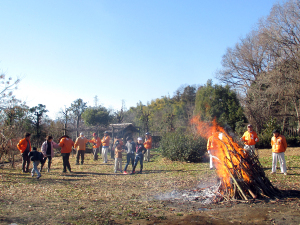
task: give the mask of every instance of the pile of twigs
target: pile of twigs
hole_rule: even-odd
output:
[[[233,199],[239,199],[246,200],[260,198],[278,198],[281,196],[281,192],[271,184],[270,180],[265,176],[265,173],[259,161],[258,156],[254,153],[246,151],[235,143],[232,142],[234,141],[225,134],[222,139],[223,140],[219,140],[218,146],[223,145],[223,147],[218,149],[218,151],[226,151],[222,154],[225,158],[215,158],[218,160],[215,160],[217,169],[226,169],[230,178],[230,182],[226,181],[220,177],[220,185],[219,192],[223,194],[224,199],[228,200]]]

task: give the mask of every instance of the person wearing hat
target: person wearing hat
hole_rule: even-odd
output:
[[[284,152],[285,152],[287,147],[287,143],[285,138],[284,136],[280,134],[279,130],[274,130],[273,133],[273,137],[271,138],[272,152],[272,170],[271,174],[277,173],[276,172],[277,161],[279,160],[280,167],[281,171],[284,175],[287,175],[287,172],[285,159]]]
[[[149,132],[148,131],[145,135],[145,139],[144,146],[147,150],[147,152],[145,154],[144,161],[145,161],[149,162],[150,160],[150,150],[152,147],[152,138]]]
[[[247,130],[241,138],[241,142],[242,140],[244,143],[244,149],[248,152],[254,154],[255,146],[255,144],[259,141],[257,133],[253,130],[253,126],[250,124],[247,125]]]
[[[114,144],[115,156],[115,162],[114,173],[118,173],[116,172],[119,171],[122,173],[122,152],[124,151],[123,148],[123,142],[121,137],[119,136],[118,136]]]
[[[105,131],[104,134],[104,136],[101,141],[102,145],[102,158],[104,163],[107,163],[107,157],[109,146],[110,140],[110,136],[109,136],[107,131]]]
[[[83,165],[84,161],[84,155],[86,148],[86,144],[91,140],[89,140],[85,137],[84,137],[83,133],[80,133],[80,137],[77,138],[74,145],[75,149],[77,149],[76,160],[76,165],[79,165],[79,159],[81,155],[81,165]]]
[[[143,161],[144,155],[147,150],[144,146],[143,141],[144,140],[140,137],[138,137],[137,141],[138,141],[136,145],[136,155],[135,160],[131,174],[135,174],[135,170],[138,163],[139,161],[140,163],[140,170],[141,171],[137,172],[141,174],[143,169]]]
[[[93,139],[88,142],[94,143],[93,144],[93,154],[95,162],[97,159],[98,161],[98,156],[99,148],[101,145],[101,140],[98,136],[97,133],[93,133]]]

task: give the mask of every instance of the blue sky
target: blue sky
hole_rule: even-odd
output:
[[[23,79],[14,93],[16,97],[31,106],[43,103],[49,111],[48,116],[55,118],[57,114],[64,106],[69,107],[74,100],[81,98],[91,106],[94,106],[94,96],[98,96],[99,104],[119,111],[124,100],[127,108],[134,106],[140,101],[144,104],[162,96],[171,95],[183,84],[196,85],[205,84],[208,79],[213,79],[216,84],[215,71],[221,68],[221,60],[228,47],[232,47],[243,37],[253,29],[262,17],[268,16],[273,5],[279,2],[274,0],[217,0],[213,1],[195,0],[89,0],[83,1],[71,0],[0,0],[0,71],[11,77]]]

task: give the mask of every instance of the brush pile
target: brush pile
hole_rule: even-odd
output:
[[[213,156],[213,162],[220,180],[219,193],[221,193],[225,200],[238,199],[246,200],[260,198],[278,198],[281,196],[281,192],[271,184],[270,180],[265,175],[265,173],[260,163],[256,154],[245,150],[235,142],[233,140],[231,136],[227,134],[223,128],[217,125],[215,121],[211,124],[199,120],[199,117],[194,117],[191,122],[196,126],[198,134],[206,138],[211,137],[214,147],[211,153]]]

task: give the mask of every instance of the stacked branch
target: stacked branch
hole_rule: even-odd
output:
[[[222,133],[224,138],[218,140],[217,160],[215,160],[216,164],[217,172],[220,176],[221,184],[219,190],[223,195],[226,200],[233,199],[241,199],[246,200],[265,197],[273,198],[277,198],[281,196],[281,192],[276,188],[274,187],[266,176],[264,171],[260,163],[256,154],[251,152],[247,152],[236,143],[226,134]]]

